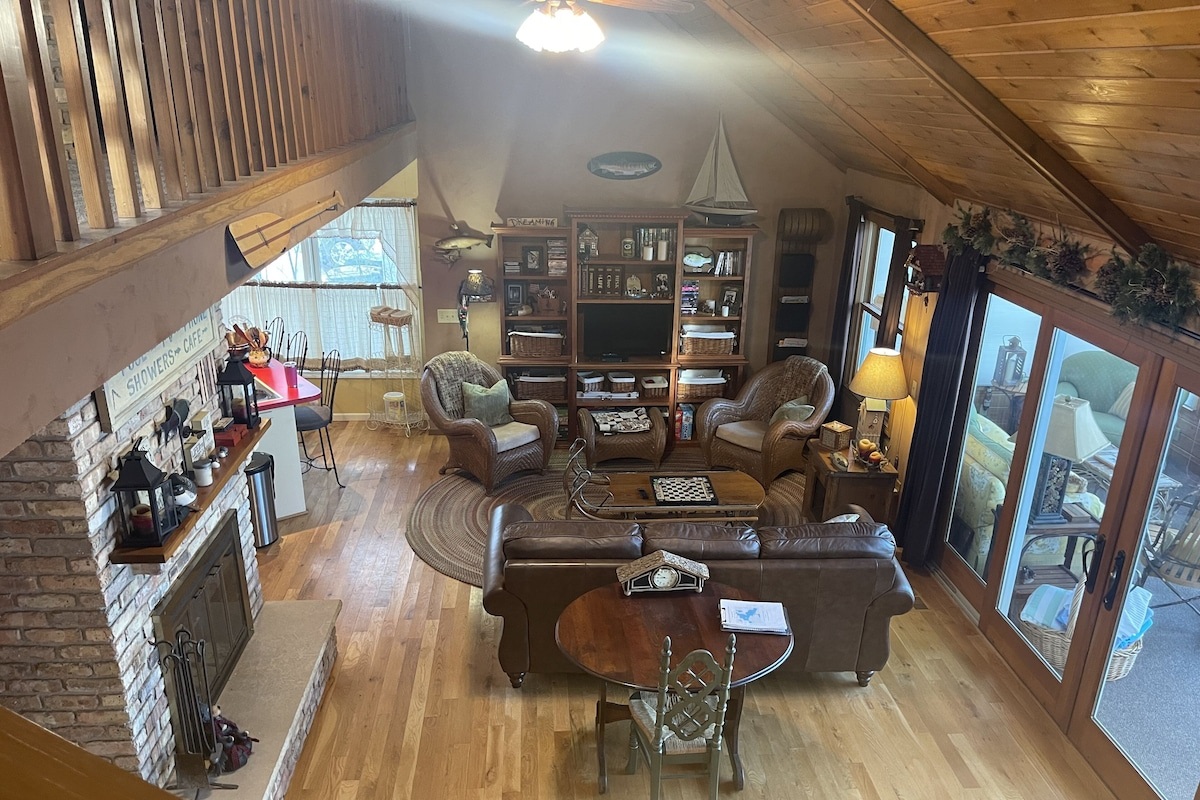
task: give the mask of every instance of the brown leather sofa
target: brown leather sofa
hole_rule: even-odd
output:
[[[859,522],[758,528],[679,522],[654,523],[585,521],[567,522],[535,522],[522,506],[509,504],[493,511],[484,565],[484,609],[504,619],[498,660],[515,688],[521,686],[527,673],[579,672],[560,652],[553,637],[559,613],[573,600],[593,588],[616,581],[615,567],[659,549],[707,563],[713,580],[752,592],[762,599],[782,602],[787,610],[795,638],[793,651],[781,669],[800,672],[853,671],[863,687],[888,660],[890,619],[913,608],[913,592],[895,556],[895,540],[886,526],[875,522],[859,508]]]

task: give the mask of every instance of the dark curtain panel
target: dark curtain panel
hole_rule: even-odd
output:
[[[848,220],[845,235],[832,323],[829,351],[826,366],[837,390],[841,387],[846,345],[849,334],[850,311],[853,304],[850,296],[857,268],[862,219],[867,207],[859,198],[850,195],[846,199],[848,210]]]
[[[957,407],[961,401],[966,356],[981,278],[980,268],[986,261],[985,257],[972,250],[950,258],[931,324],[922,376],[920,396],[902,496],[897,514],[895,527],[905,563],[921,567],[927,561],[938,530],[939,508],[953,481],[945,479],[946,472],[956,466],[958,455],[951,447]]]

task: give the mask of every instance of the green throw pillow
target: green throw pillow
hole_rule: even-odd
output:
[[[785,403],[778,408],[770,418],[770,424],[785,420],[802,422],[808,419],[815,410],[814,406],[807,403],[807,397],[803,396]]]
[[[464,381],[462,385],[465,417],[477,419],[491,427],[505,424],[515,421],[508,411],[511,398],[508,386],[505,380],[502,379],[489,388]]]

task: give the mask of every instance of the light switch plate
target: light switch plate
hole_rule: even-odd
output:
[[[458,322],[458,318],[457,309],[452,308],[448,309],[437,309],[437,322],[440,323],[454,324]]]

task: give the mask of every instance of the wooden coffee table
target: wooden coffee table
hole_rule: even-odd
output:
[[[744,522],[756,521],[765,496],[762,486],[746,473],[730,470],[691,472],[629,472],[599,473],[583,468],[578,458],[572,458],[564,473],[564,489],[567,496],[566,515],[570,519],[576,511],[588,518],[604,520],[638,520],[671,517],[686,517],[689,521]],[[708,479],[716,496],[716,503],[682,503],[659,504],[655,499],[652,477],[691,477],[702,476]]]

